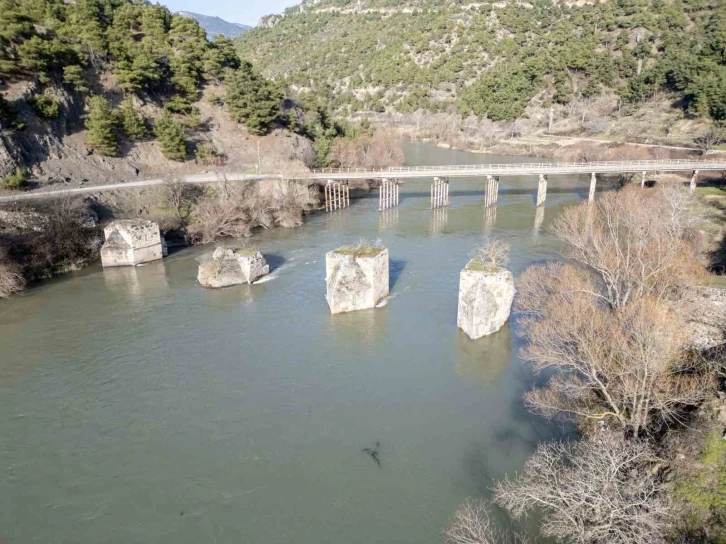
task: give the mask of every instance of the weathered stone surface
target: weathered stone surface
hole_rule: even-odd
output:
[[[49,219],[46,215],[33,211],[16,211],[0,210],[0,222],[20,231],[26,231],[41,232],[47,229],[49,223]]]
[[[162,240],[159,228],[157,224],[147,220],[134,219],[116,221],[110,224],[104,229],[106,241],[101,250],[101,258],[103,267],[122,266],[131,266],[162,259],[165,254],[165,245]]]
[[[500,329],[509,319],[512,304],[515,292],[513,273],[503,268],[472,259],[462,271],[460,277],[460,283],[458,313],[458,325],[470,338],[475,339],[492,334]]]
[[[332,314],[336,314],[364,309],[373,308],[389,294],[389,254],[387,249],[375,247],[343,247],[326,254],[326,268],[327,300]]]
[[[218,247],[212,254],[211,259],[201,264],[198,271],[198,280],[202,286],[209,288],[221,288],[235,285],[252,283],[261,277],[268,274],[270,270],[263,255],[257,251],[246,248],[230,248]]]

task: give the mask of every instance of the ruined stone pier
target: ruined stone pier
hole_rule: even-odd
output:
[[[476,339],[492,334],[502,328],[509,318],[515,292],[514,279],[512,273],[505,269],[494,264],[472,259],[461,272],[460,281],[457,325],[472,339]]]
[[[151,221],[138,219],[122,220],[112,222],[104,229],[105,241],[100,253],[103,267],[133,266],[162,259],[166,253],[166,245],[161,236],[159,226]]]
[[[344,246],[326,254],[326,280],[327,292],[326,297],[331,313],[336,314],[372,308],[389,295],[389,254],[387,248],[363,245],[356,246]]]

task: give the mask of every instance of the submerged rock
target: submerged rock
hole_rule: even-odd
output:
[[[460,285],[457,324],[471,339],[476,339],[492,334],[502,328],[509,318],[515,292],[514,279],[511,272],[501,267],[476,260],[471,260],[460,274]]]
[[[101,258],[103,267],[126,266],[132,266],[162,259],[166,254],[166,246],[162,239],[158,225],[148,220],[135,219],[114,221],[104,229],[106,241],[101,250]]]
[[[211,259],[201,264],[198,270],[198,280],[203,287],[210,288],[221,288],[236,285],[253,283],[261,277],[269,274],[270,269],[263,255],[258,251],[247,248],[230,248],[218,247],[212,254]]]
[[[386,248],[377,247],[345,246],[330,252],[326,254],[326,270],[327,300],[332,314],[340,313],[373,308],[389,294],[389,254]]]

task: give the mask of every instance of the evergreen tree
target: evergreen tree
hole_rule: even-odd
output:
[[[116,130],[116,117],[113,110],[107,100],[100,96],[95,96],[90,99],[88,104],[89,112],[85,121],[85,125],[87,130],[86,139],[86,144],[99,154],[107,156],[115,156],[118,151],[118,146]]]
[[[174,119],[168,111],[164,111],[162,115],[156,122],[154,128],[154,132],[159,141],[162,153],[167,158],[171,160],[182,161],[186,159],[186,150],[185,133],[183,125]]]
[[[119,109],[119,120],[123,131],[130,140],[138,140],[146,137],[148,133],[143,118],[138,114],[131,98],[127,97],[122,103]]]
[[[279,107],[283,97],[281,92],[254,71],[251,64],[244,62],[239,69],[229,74],[225,81],[227,93],[226,100],[232,118],[238,122],[245,125],[252,134],[265,134],[279,114]]]

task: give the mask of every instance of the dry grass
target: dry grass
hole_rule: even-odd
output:
[[[344,246],[334,250],[334,253],[356,257],[372,257],[378,255],[386,249],[382,246],[382,242],[378,240],[374,241],[370,240],[360,239],[357,244],[353,245]]]

